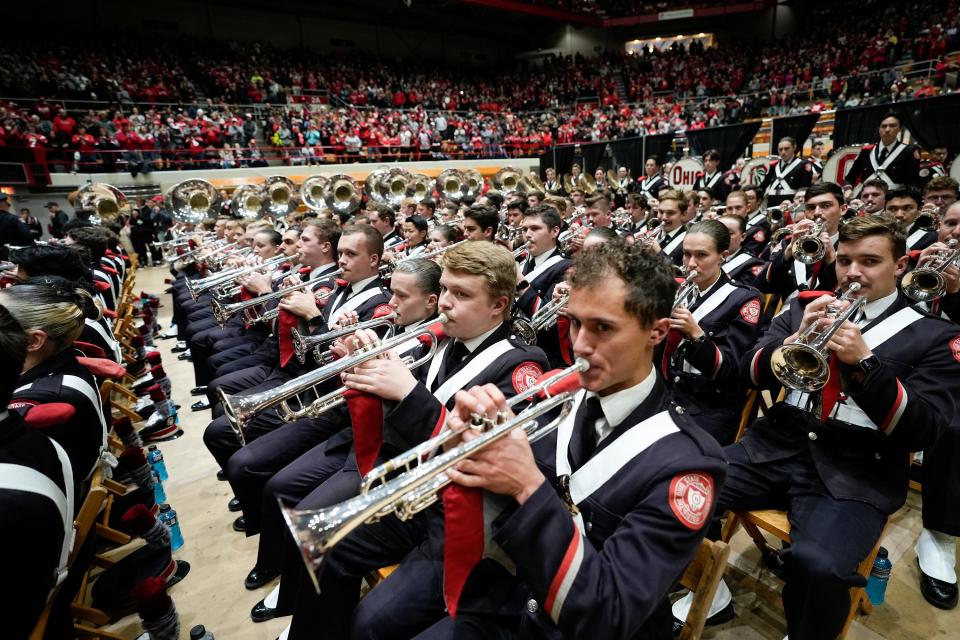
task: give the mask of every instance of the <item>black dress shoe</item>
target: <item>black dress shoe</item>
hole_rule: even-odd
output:
[[[955,608],[958,603],[958,585],[955,583],[950,583],[933,578],[924,573],[921,568],[920,573],[920,589],[923,596],[928,602],[939,609],[950,610]]]
[[[224,471],[222,469],[218,471],[216,476],[218,481],[226,481],[227,477]]]
[[[728,622],[733,619],[735,615],[732,601],[714,615],[707,618],[705,624],[707,626],[716,626]],[[678,638],[686,622],[673,618],[673,637]]]
[[[238,498],[234,497],[229,501],[228,506],[228,510],[231,512],[236,512],[241,511],[242,507],[240,502]]]
[[[278,576],[280,572],[265,572],[260,570],[256,567],[253,568],[247,576],[244,582],[245,589],[254,590],[259,588],[268,583]]]
[[[233,529],[238,532],[245,532],[246,530],[245,523],[245,519],[242,515],[234,520],[233,525]]]
[[[252,608],[250,614],[252,621],[256,623],[263,622],[273,619],[277,616],[277,609],[265,606],[264,600],[261,600]]]
[[[178,343],[178,344],[171,349],[172,354],[173,353],[178,353],[185,352],[188,350],[188,346],[184,342],[182,345]]]
[[[206,395],[207,386],[200,386],[192,388],[190,392],[191,396],[199,396]]]
[[[192,361],[192,356],[191,352],[188,350],[181,353],[178,356],[178,360],[183,361]]]
[[[211,408],[210,407],[209,399],[203,398],[199,400],[191,405],[192,411],[200,411]]]

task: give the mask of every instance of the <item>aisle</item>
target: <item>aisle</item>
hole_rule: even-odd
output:
[[[173,401],[180,406],[180,425],[185,434],[176,440],[160,444],[170,476],[164,486],[168,501],[178,514],[185,543],[173,556],[190,563],[191,571],[185,579],[169,590],[181,617],[181,638],[186,639],[192,626],[203,623],[220,640],[274,640],[289,620],[283,619],[254,624],[249,617],[249,610],[273,588],[273,583],[256,591],[247,591],[242,584],[255,559],[258,537],[247,538],[231,528],[232,521],[238,514],[228,513],[227,504],[232,495],[228,483],[216,480],[216,464],[203,443],[202,436],[210,418],[210,411],[192,412],[189,407],[197,399],[190,396],[194,381],[192,365],[170,352],[176,340],[156,340],[164,368],[173,383]],[[136,289],[161,294],[160,322],[164,330],[169,326],[172,310],[170,295],[161,293],[167,288],[163,281],[170,273],[164,268],[146,268],[138,271]],[[138,635],[140,627],[137,616],[130,616],[108,627],[133,639]]]

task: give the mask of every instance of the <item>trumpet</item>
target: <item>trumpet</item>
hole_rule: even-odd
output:
[[[855,282],[849,285],[844,295],[828,307],[828,313],[836,314],[840,304],[846,301],[850,305],[839,314],[828,328],[820,330],[816,320],[802,332],[794,343],[780,346],[771,354],[771,367],[778,380],[788,388],[809,393],[822,389],[826,384],[830,376],[829,357],[827,345],[843,323],[855,316],[866,302],[865,296],[855,297],[862,285]]]
[[[574,240],[585,235],[583,227],[578,227],[574,229],[570,228],[563,232],[558,237],[558,244],[562,253],[569,255],[573,249],[573,244]]]
[[[678,289],[672,308],[671,313],[675,312],[678,308],[683,307],[687,308],[696,300],[698,293],[698,288],[694,281],[698,275],[697,270],[692,270]]]
[[[379,268],[382,277],[390,277],[398,264],[413,259],[433,259],[442,255],[446,252],[468,241],[465,239],[431,251],[422,253],[415,256],[390,263],[382,264]]]
[[[292,343],[295,355],[301,364],[305,363],[307,353],[313,349],[317,360],[322,366],[334,360],[331,352],[321,350],[322,345],[327,344],[345,336],[350,335],[361,329],[371,329],[393,324],[397,318],[396,311],[391,313],[362,322],[353,323],[318,335],[302,335],[295,327],[291,329]]]
[[[525,242],[524,244],[520,246],[513,250],[512,254],[514,259],[517,260],[521,258],[524,254],[528,252],[528,246]]]
[[[948,248],[931,255],[925,256],[921,265],[903,276],[901,286],[904,295],[917,302],[929,302],[945,294],[947,285],[944,271],[948,268],[957,264],[960,259],[960,248],[957,248],[957,240],[952,238],[948,241]]]
[[[317,587],[315,572],[322,564],[325,554],[350,533],[361,526],[392,514],[406,520],[436,502],[439,491],[450,483],[446,470],[505,437],[517,428],[523,428],[531,443],[552,432],[569,414],[580,386],[579,375],[590,367],[585,359],[577,359],[574,365],[542,380],[522,394],[513,397],[507,403],[510,408],[534,398],[540,400],[510,419],[501,413],[495,420],[476,415],[468,428],[483,432],[477,437],[428,459],[428,455],[461,435],[462,431],[447,430],[374,469],[364,478],[360,495],[326,509],[297,511],[280,505],[286,523],[298,544],[309,574]],[[559,415],[542,426],[536,420],[559,408]],[[387,481],[387,475],[400,470],[401,474]]]
[[[568,304],[569,300],[569,292],[564,292],[559,298],[552,300],[538,309],[533,315],[530,321],[530,325],[535,332],[543,331],[551,328],[556,324],[560,310]]]
[[[256,323],[271,320],[277,316],[279,312],[276,308],[259,314],[251,313],[251,310],[262,305],[267,302],[279,299],[292,292],[304,289],[317,283],[315,278],[300,283],[279,289],[280,290],[261,295],[248,300],[228,304],[224,304],[218,299],[212,300],[213,312],[218,324],[222,327],[235,315],[242,312],[247,322]],[[323,274],[323,278],[334,278],[342,274],[342,269],[329,274]]]
[[[501,224],[496,235],[496,240],[508,245],[511,245],[517,238],[521,236],[523,232],[523,228],[519,226],[514,226],[507,224]]]
[[[375,358],[412,339],[416,338],[430,345],[428,352],[407,364],[410,369],[415,369],[430,360],[436,352],[439,343],[443,336],[442,323],[446,322],[446,315],[440,314],[438,322],[423,326],[414,332],[398,335],[386,340],[378,341],[362,347],[346,358],[320,367],[269,390],[245,396],[225,394],[222,390],[218,392],[224,411],[241,443],[245,445],[244,430],[254,417],[266,409],[278,405],[277,411],[284,421],[290,422],[301,418],[318,416],[327,410],[344,402],[345,388],[341,387],[320,397],[315,386],[329,379],[337,376],[362,363]],[[302,400],[298,409],[291,408],[290,399],[311,391],[317,397],[312,401]]]
[[[822,260],[825,254],[826,248],[820,236],[825,228],[826,224],[823,219],[819,219],[814,226],[807,231],[795,236],[792,241],[791,246],[795,259],[804,264],[813,264]]]
[[[939,209],[936,205],[926,204],[921,209],[914,221],[914,227],[918,229],[923,229],[929,231],[935,231],[939,229],[940,221]]]
[[[191,281],[187,279],[187,288],[194,300],[207,291],[229,283],[239,276],[263,269],[271,269],[288,261],[295,262],[299,259],[299,254],[288,256],[281,254],[265,261],[258,265],[250,265],[227,270],[204,278]]]
[[[665,235],[665,234],[662,224],[658,224],[654,227],[633,236],[636,242],[643,244],[661,243]]]

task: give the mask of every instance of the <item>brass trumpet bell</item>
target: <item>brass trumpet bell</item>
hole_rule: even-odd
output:
[[[466,179],[462,171],[455,169],[446,169],[440,173],[436,181],[436,186],[439,193],[445,198],[454,202],[458,202],[464,197],[465,191]]]
[[[111,222],[117,219],[127,204],[125,195],[117,188],[105,183],[90,183],[81,188],[77,195],[80,209],[93,209],[93,216],[97,218],[102,222]]]
[[[262,215],[264,207],[264,192],[262,187],[258,185],[241,185],[236,189],[232,195],[230,203],[230,210],[236,216],[242,217],[246,219],[257,219]]]
[[[327,208],[324,199],[324,194],[329,183],[329,177],[322,175],[315,175],[307,178],[301,187],[301,196],[304,203],[307,208],[313,211],[319,212]]]
[[[326,192],[324,198],[329,208],[338,213],[352,213],[359,208],[361,197],[360,192],[352,178],[345,174],[337,174],[331,178]]]

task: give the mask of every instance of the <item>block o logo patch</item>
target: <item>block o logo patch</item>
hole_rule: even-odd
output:
[[[753,299],[741,306],[740,310],[740,314],[745,321],[754,325],[758,324],[760,316],[760,303],[758,299]]]
[[[543,373],[539,366],[534,363],[527,362],[522,364],[515,368],[512,375],[512,386],[517,393],[522,393],[535,384]]]
[[[671,482],[668,495],[669,505],[674,514],[683,525],[692,530],[699,530],[706,523],[712,508],[714,492],[714,484],[711,476],[701,472],[693,472],[675,476]]]
[[[953,339],[950,344],[950,348],[953,356],[956,361],[960,363],[960,335],[959,335]]]

